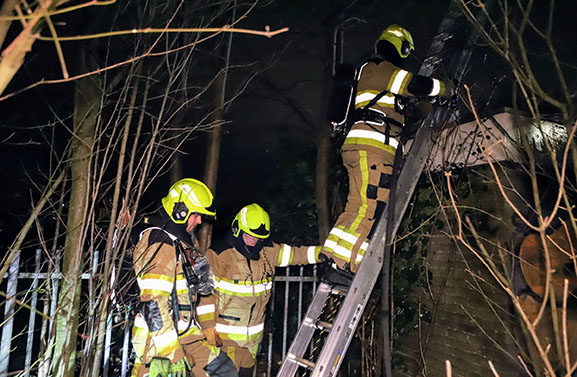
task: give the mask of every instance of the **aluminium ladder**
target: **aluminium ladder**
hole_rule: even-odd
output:
[[[311,377],[331,377],[336,375],[341,364],[372,291],[384,265],[385,270],[390,269],[390,245],[400,225],[422,171],[433,147],[435,137],[440,129],[448,122],[451,112],[445,107],[437,107],[425,120],[416,135],[398,176],[390,201],[395,203],[394,207],[384,210],[380,219],[362,261],[350,287],[336,286],[321,282],[276,377],[294,377],[300,368],[307,368]],[[448,40],[454,38],[458,32],[462,33],[462,16],[453,2],[447,12],[431,45],[430,51],[419,72],[422,75],[430,75],[443,61],[458,80],[462,80],[476,42],[477,36],[471,29],[464,47],[446,59],[440,58]],[[335,321],[331,324],[321,320],[320,316],[331,295],[344,297]],[[304,357],[316,330],[329,331],[319,355],[314,362]],[[385,362],[385,373],[390,376],[390,363]],[[388,278],[388,271],[384,271],[383,276]],[[388,294],[382,298],[388,302]],[[483,23],[482,13],[478,20]],[[388,341],[386,332],[384,341]]]
[[[279,371],[277,377],[284,377],[294,376],[300,366],[312,370],[311,376],[318,377],[326,377],[335,375],[346,352],[383,265],[385,244],[386,246],[385,234],[389,221],[384,211],[353,281],[350,287],[334,286],[324,282],[320,284]],[[397,209],[404,207],[403,214],[409,202],[433,144],[431,136],[433,129],[429,127],[419,130],[410,151],[417,150],[414,155],[409,155],[401,171],[397,185]],[[318,321],[329,295],[345,296],[335,322],[330,324]],[[330,331],[316,363],[303,357],[316,330]],[[392,220],[398,226],[402,217],[400,212],[399,217],[395,216]],[[442,112],[435,116],[443,116]]]

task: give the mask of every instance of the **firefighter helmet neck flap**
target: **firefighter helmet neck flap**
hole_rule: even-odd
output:
[[[415,50],[412,36],[408,30],[398,25],[389,25],[381,34],[375,45],[375,53],[382,56],[382,57],[395,63],[395,61],[401,61],[406,58]]]
[[[215,218],[216,214],[214,209],[213,196],[208,187],[203,183],[197,180],[189,178],[185,178],[178,181],[172,185],[167,196],[162,199],[162,206],[172,221],[177,224],[186,224],[191,214],[195,213],[208,218]]]
[[[270,234],[270,219],[268,214],[262,207],[255,203],[243,207],[239,212],[238,212],[233,221],[232,226],[233,235],[238,238],[242,236],[242,232],[262,240],[268,238]]]

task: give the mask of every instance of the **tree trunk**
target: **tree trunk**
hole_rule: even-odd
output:
[[[220,71],[213,84],[213,101],[211,121],[214,125],[210,131],[205,168],[204,182],[211,190],[215,195],[216,189],[216,184],[218,173],[218,169],[222,132],[222,123],[224,112],[224,106],[226,94],[226,85],[232,40],[233,33],[231,33],[224,49],[224,66]],[[200,249],[203,254],[206,251],[210,243],[212,236],[212,224],[205,223],[201,226],[199,237]],[[235,18],[235,14],[233,10],[233,22]]]
[[[91,163],[98,112],[99,87],[96,81],[97,76],[77,80],[76,85],[75,97],[74,130],[70,150],[71,191],[62,268],[61,290],[58,300],[58,309],[55,321],[56,328],[53,364],[53,376],[73,377],[75,369],[77,334],[79,319],[81,277],[83,262],[83,249],[86,236],[89,200],[91,196]]]
[[[47,11],[55,9],[64,0],[50,0],[52,1],[42,2],[27,19],[27,22],[20,34],[2,51],[0,58],[0,95],[2,94],[11,80],[22,65],[26,54],[31,50],[44,23],[44,17]],[[11,0],[5,0],[0,11],[0,16],[7,16],[11,15],[18,2]],[[11,22],[7,21],[0,21],[0,48],[7,32]]]
[[[328,158],[331,145],[330,138],[330,134],[327,126],[325,127],[321,124],[317,143],[316,172],[316,180],[315,184],[316,192],[316,201],[318,217],[318,222],[319,242],[323,244],[329,233],[331,226],[331,217],[329,208],[328,191],[328,177],[329,163]]]
[[[5,0],[0,10],[0,17],[7,17],[11,16],[15,8],[19,1],[20,0]],[[11,20],[0,20],[0,48],[3,45],[6,35],[11,24]]]
[[[315,185],[318,225],[319,241],[322,245],[327,238],[331,228],[332,220],[329,204],[329,186],[328,182],[329,176],[329,159],[331,144],[331,138],[330,127],[327,123],[324,116],[327,112],[327,101],[323,101],[322,116],[319,121],[319,128],[317,134],[316,178]],[[329,99],[330,93],[331,81],[337,64],[342,62],[342,49],[340,48],[341,36],[340,25],[342,16],[340,13],[337,21],[329,24],[326,34],[326,41],[329,60],[325,66],[324,75],[323,95],[325,99]]]

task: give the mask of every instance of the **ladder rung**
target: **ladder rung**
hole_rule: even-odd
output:
[[[333,324],[325,321],[317,321],[316,325],[317,329],[322,330],[329,330],[329,331],[333,328]]]
[[[302,367],[304,367],[310,370],[313,370],[316,364],[310,360],[298,357],[290,353],[287,357],[288,360],[291,360],[297,364]]]
[[[333,294],[343,296],[347,295],[349,288],[348,286],[333,286],[331,289],[331,294]]]
[[[301,326],[314,327],[315,327],[315,319],[314,319],[310,317],[305,317],[302,322]]]

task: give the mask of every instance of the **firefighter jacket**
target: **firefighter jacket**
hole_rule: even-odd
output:
[[[371,106],[370,110],[382,115],[392,122],[382,122],[357,120],[351,128],[347,135],[341,150],[356,150],[360,149],[378,152],[385,150],[394,154],[398,144],[397,138],[401,132],[405,121],[403,113],[402,97],[412,96],[425,97],[432,97],[436,96],[449,97],[452,93],[451,85],[437,79],[416,75],[396,66],[389,61],[375,58],[362,65],[359,71],[357,90],[354,101],[356,110],[366,107],[376,97],[382,92],[386,93]]]
[[[158,219],[139,233],[139,240],[134,250],[133,263],[140,292],[141,305],[135,320],[133,331],[133,344],[137,355],[142,363],[149,363],[153,356],[164,357],[173,361],[181,359],[184,354],[183,346],[203,338],[202,334],[191,312],[192,308],[191,303],[197,299],[189,291],[186,279],[183,273],[183,255],[177,251],[177,243],[185,253],[193,248],[190,236],[164,216],[160,221]],[[201,319],[208,319],[213,318],[213,307],[197,306],[196,315]],[[187,355],[188,359],[192,363],[192,355]],[[154,226],[155,223],[162,226]]]
[[[284,244],[279,244],[267,241],[261,246],[247,247],[243,242],[241,237],[235,237],[231,233],[225,239],[211,246],[206,255],[212,267],[215,278],[215,290],[214,295],[201,297],[201,307],[208,307],[214,304],[215,312],[211,320],[200,321],[203,329],[215,327],[223,341],[223,347],[245,347],[255,351],[263,337],[266,306],[270,297],[273,282],[274,268],[287,266],[317,263],[320,246],[312,246],[294,247]]]

